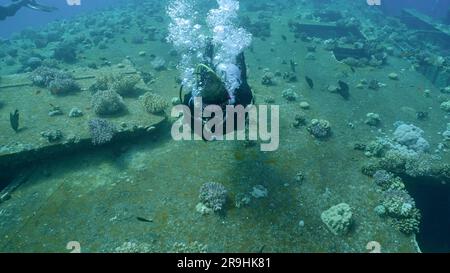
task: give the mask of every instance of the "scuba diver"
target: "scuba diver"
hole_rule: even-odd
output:
[[[5,6],[0,6],[0,20],[4,20],[8,17],[14,16],[22,7],[27,7],[31,9],[46,12],[51,12],[57,10],[57,8],[40,4],[38,3],[34,0],[14,0],[12,1],[14,2],[9,5]]]
[[[201,96],[202,102],[201,108],[204,108],[209,105],[216,105],[220,106],[224,114],[223,119],[223,126],[226,127],[227,116],[226,115],[226,106],[230,105],[235,106],[240,105],[244,107],[254,103],[254,98],[250,87],[247,81],[247,71],[244,54],[243,52],[238,55],[235,61],[236,65],[231,64],[229,68],[224,67],[220,64],[216,66],[212,63],[214,52],[213,46],[209,40],[205,54],[205,61],[197,65],[195,72],[195,78],[196,89],[201,92],[196,96]],[[179,96],[182,103],[190,108],[191,113],[194,112],[194,107],[200,107],[198,106],[194,106],[194,99],[196,95],[191,91],[182,96],[183,86],[181,86]],[[232,89],[226,83],[225,84],[219,74],[224,73],[226,69],[230,69],[238,75],[233,75],[239,80],[235,82]],[[202,118],[203,125],[211,118]],[[195,117],[191,116],[191,126],[193,127]],[[236,130],[236,116],[234,116],[235,120],[234,124]]]
[[[236,88],[234,92],[234,97],[229,92],[217,73],[217,68],[204,63],[198,64],[195,74],[197,78],[196,82],[198,86],[196,86],[202,90],[201,94],[203,103],[207,105],[213,104],[218,105],[224,108],[228,105],[241,105],[244,107],[252,103],[253,97],[250,87],[247,82],[247,78],[245,58],[243,53],[240,53],[236,59],[237,67],[240,72],[240,80],[239,87]],[[181,88],[180,91],[180,98],[183,103],[191,108],[193,105],[193,96],[192,91],[184,95],[184,98],[181,98]]]

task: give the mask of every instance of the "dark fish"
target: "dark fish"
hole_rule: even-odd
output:
[[[153,219],[149,219],[141,217],[136,217],[136,218],[138,221],[150,223],[153,222]]]
[[[368,88],[372,90],[378,90],[380,87],[380,85],[378,81],[376,80],[371,80],[369,83]]]
[[[284,35],[281,35],[281,37],[285,42],[287,39],[288,38]]]
[[[314,84],[312,79],[307,76],[305,76],[305,79],[309,87],[312,89],[314,88]]]
[[[14,113],[10,113],[10,124],[12,128],[15,132],[18,132],[19,124],[19,111],[16,109]]]
[[[295,61],[291,60],[290,61],[290,67],[292,72],[295,73],[296,72],[296,68],[297,64]]]
[[[259,249],[258,253],[263,253],[263,251],[265,247],[265,245],[264,245]]]
[[[354,68],[351,66],[350,67],[351,70],[354,74],[356,72]]]
[[[348,100],[350,95],[349,91],[349,87],[348,84],[340,80],[339,81],[338,83],[339,85],[338,93],[346,100]]]
[[[416,116],[418,120],[424,120],[428,118],[428,112],[421,111],[417,111],[419,112],[416,112]]]
[[[128,43],[127,39],[124,37],[122,39],[123,42]]]

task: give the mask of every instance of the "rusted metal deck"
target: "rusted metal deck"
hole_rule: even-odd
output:
[[[88,128],[88,120],[97,117],[91,107],[91,92],[86,89],[94,82],[97,76],[114,73],[133,74],[137,72],[130,64],[121,68],[111,67],[96,70],[88,69],[81,69],[70,71],[82,88],[82,91],[63,96],[52,95],[48,89],[33,86],[28,74],[17,74],[2,77],[0,89],[0,168],[21,164],[54,156],[59,153],[68,153],[91,145],[91,138]],[[128,138],[152,131],[165,120],[165,115],[153,115],[146,112],[141,105],[138,99],[139,95],[124,98],[127,109],[123,114],[109,117],[103,117],[116,125],[118,132],[114,140]],[[50,142],[41,136],[41,132],[52,129],[61,131],[63,136],[61,140],[56,142]],[[15,132],[11,127],[8,114],[16,109],[20,111],[20,124],[19,131]],[[75,107],[79,109],[84,113],[81,117],[69,117],[69,111]],[[53,105],[62,109],[63,115],[52,116],[48,115]],[[137,86],[139,93],[144,93],[150,89],[141,81]]]

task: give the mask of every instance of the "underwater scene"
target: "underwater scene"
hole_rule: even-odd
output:
[[[38,0],[0,0],[0,253],[15,253],[307,253],[409,253],[450,252],[450,0]]]

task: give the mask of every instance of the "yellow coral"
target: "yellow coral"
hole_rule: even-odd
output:
[[[145,94],[140,97],[141,102],[145,110],[150,113],[155,114],[159,114],[164,112],[164,111],[168,106],[169,105],[167,101],[162,97],[161,96],[151,92],[146,92]]]
[[[121,74],[117,76],[113,76],[110,78],[111,84],[111,88],[119,94],[123,96],[125,96],[131,94],[135,91],[135,87],[141,79],[138,75],[125,75]]]

